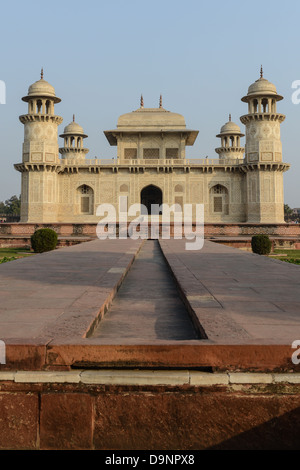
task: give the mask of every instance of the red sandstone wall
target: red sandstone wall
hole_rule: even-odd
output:
[[[44,384],[14,384],[7,382],[0,382],[0,449],[84,449],[157,450],[244,449],[299,449],[300,419],[300,385],[278,385],[276,389],[272,386],[265,385],[247,386],[237,392],[224,386],[194,387],[158,387],[100,386]]]
[[[279,236],[300,237],[300,224],[280,224],[276,225],[272,224],[205,224],[205,236],[248,236],[260,233],[263,233],[275,236]],[[32,235],[37,228],[48,227],[53,229],[61,236],[80,236],[80,235],[96,237],[96,228],[97,224],[71,224],[35,224],[13,223],[2,223],[0,226],[0,235]]]

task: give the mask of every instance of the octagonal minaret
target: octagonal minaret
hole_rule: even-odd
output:
[[[276,87],[270,82],[263,77],[263,71],[261,67],[260,78],[249,86],[247,95],[242,98],[243,102],[248,103],[248,114],[241,116],[240,120],[246,127],[246,134],[245,157],[247,163],[258,162],[269,162],[274,161],[278,162],[282,161],[282,146],[280,138],[280,124],[284,121],[285,117],[283,114],[277,113],[277,102],[284,98],[277,93]]]
[[[59,148],[59,152],[61,153],[63,159],[72,159],[76,158],[77,160],[81,159],[85,159],[85,155],[88,153],[89,149],[83,147],[83,139],[88,137],[84,132],[83,128],[75,122],[75,115],[73,115],[73,121],[64,128],[64,132],[60,135],[64,140],[64,147]]]
[[[63,118],[54,114],[54,105],[62,100],[56,96],[54,88],[43,78],[43,68],[40,79],[29,87],[27,96],[23,97],[22,100],[28,103],[28,113],[19,117],[24,126],[23,162],[46,163],[59,163],[58,146],[58,139],[57,126],[63,122]]]
[[[242,147],[240,141],[241,137],[244,137],[240,129],[240,127],[231,120],[231,114],[229,114],[229,121],[224,125],[222,127],[219,134],[215,137],[221,138],[221,147],[216,148],[215,150],[219,155],[220,160],[229,159],[231,160],[236,159],[243,159],[244,151],[244,147]]]
[[[240,120],[246,127],[245,162],[244,170],[246,174],[247,196],[247,222],[262,223],[284,223],[283,176],[283,172],[289,168],[288,164],[282,163],[282,146],[280,138],[280,124],[284,121],[285,116],[277,112],[277,102],[284,98],[277,93],[275,85],[265,79],[261,68],[259,79],[249,86],[247,95],[243,97],[242,101],[248,104],[248,114],[241,116]]]
[[[29,87],[27,96],[23,97],[22,100],[28,103],[28,113],[20,116],[19,118],[24,127],[24,140],[22,152],[22,164],[14,165],[22,174],[21,205],[21,222],[52,222],[57,220],[57,211],[58,193],[57,174],[59,162],[58,141],[58,126],[63,121],[62,117],[55,115],[54,106],[61,101],[56,95],[53,86],[43,79],[43,68],[41,74],[41,78]]]

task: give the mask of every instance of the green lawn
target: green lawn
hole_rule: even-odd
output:
[[[0,248],[0,264],[4,263],[5,262],[14,260],[20,258],[30,256],[33,254],[28,249],[24,248]]]
[[[278,259],[287,262],[300,265],[300,250],[292,250],[276,249],[275,251],[274,249],[274,254],[280,254],[287,255],[283,257],[277,256],[276,255],[276,259]],[[272,254],[270,254],[270,257],[272,257]]]

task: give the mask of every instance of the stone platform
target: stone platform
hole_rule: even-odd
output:
[[[296,266],[207,241],[201,251],[185,251],[185,240],[144,241],[127,239],[121,240],[92,241],[0,265],[0,338],[6,344],[6,364],[0,365],[0,448],[53,449],[143,449],[286,448],[295,449],[299,447],[300,367],[292,362],[292,342],[300,339],[300,268]]]
[[[38,369],[62,368],[67,369],[83,363],[100,366],[120,366],[209,367],[215,370],[234,368],[249,370],[292,370],[294,366],[291,361],[291,343],[300,338],[300,270],[297,266],[206,241],[203,249],[199,251],[185,251],[185,240],[159,240],[164,259],[170,268],[179,292],[198,334],[198,339],[176,340],[162,339],[159,332],[148,341],[143,333],[145,318],[136,319],[140,334],[133,338],[127,338],[118,331],[103,339],[92,334],[109,307],[116,293],[143,244],[147,242],[128,240],[97,240],[0,265],[1,306],[0,311],[0,338],[5,341],[7,349],[7,368]],[[146,271],[140,271],[139,276],[146,284],[149,280]],[[136,305],[136,298],[134,303],[135,313],[144,308],[143,303]],[[131,322],[131,316],[127,313],[124,321]]]

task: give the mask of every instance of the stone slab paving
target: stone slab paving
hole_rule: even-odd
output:
[[[14,339],[31,339],[43,337],[51,339],[56,335],[82,337],[99,313],[101,307],[107,304],[125,274],[141,244],[140,240],[135,241],[129,240],[97,240],[66,248],[61,248],[51,252],[35,255],[29,258],[24,258],[0,265],[0,336],[1,340]]]
[[[214,243],[206,240],[201,251],[185,251],[185,240],[162,240],[160,243],[167,260],[174,272],[178,282],[194,310],[209,339],[226,341],[244,339],[245,342],[255,340],[279,344],[290,344],[295,340],[300,339],[300,271],[299,266]]]
[[[161,259],[153,262],[158,269],[155,274],[150,265],[139,268],[135,260],[143,245],[143,240],[117,240],[96,240],[0,265],[0,339],[6,341],[7,365],[0,365],[0,370],[12,370],[69,369],[73,367],[132,367],[211,368],[215,370],[289,371],[300,369],[291,362],[292,342],[300,338],[300,267],[207,241],[201,251],[185,251],[185,240],[159,240],[166,264]],[[174,285],[162,276],[168,264],[185,307],[175,297]],[[203,333],[202,339],[195,335],[187,318],[187,311],[198,330]],[[113,310],[117,304],[119,311]]]
[[[186,340],[195,339],[199,337],[195,331],[188,313],[177,291],[176,286],[156,240],[146,240],[118,293],[110,309],[98,326],[93,335],[103,342],[118,342],[122,337],[122,341],[151,342],[158,340]]]

